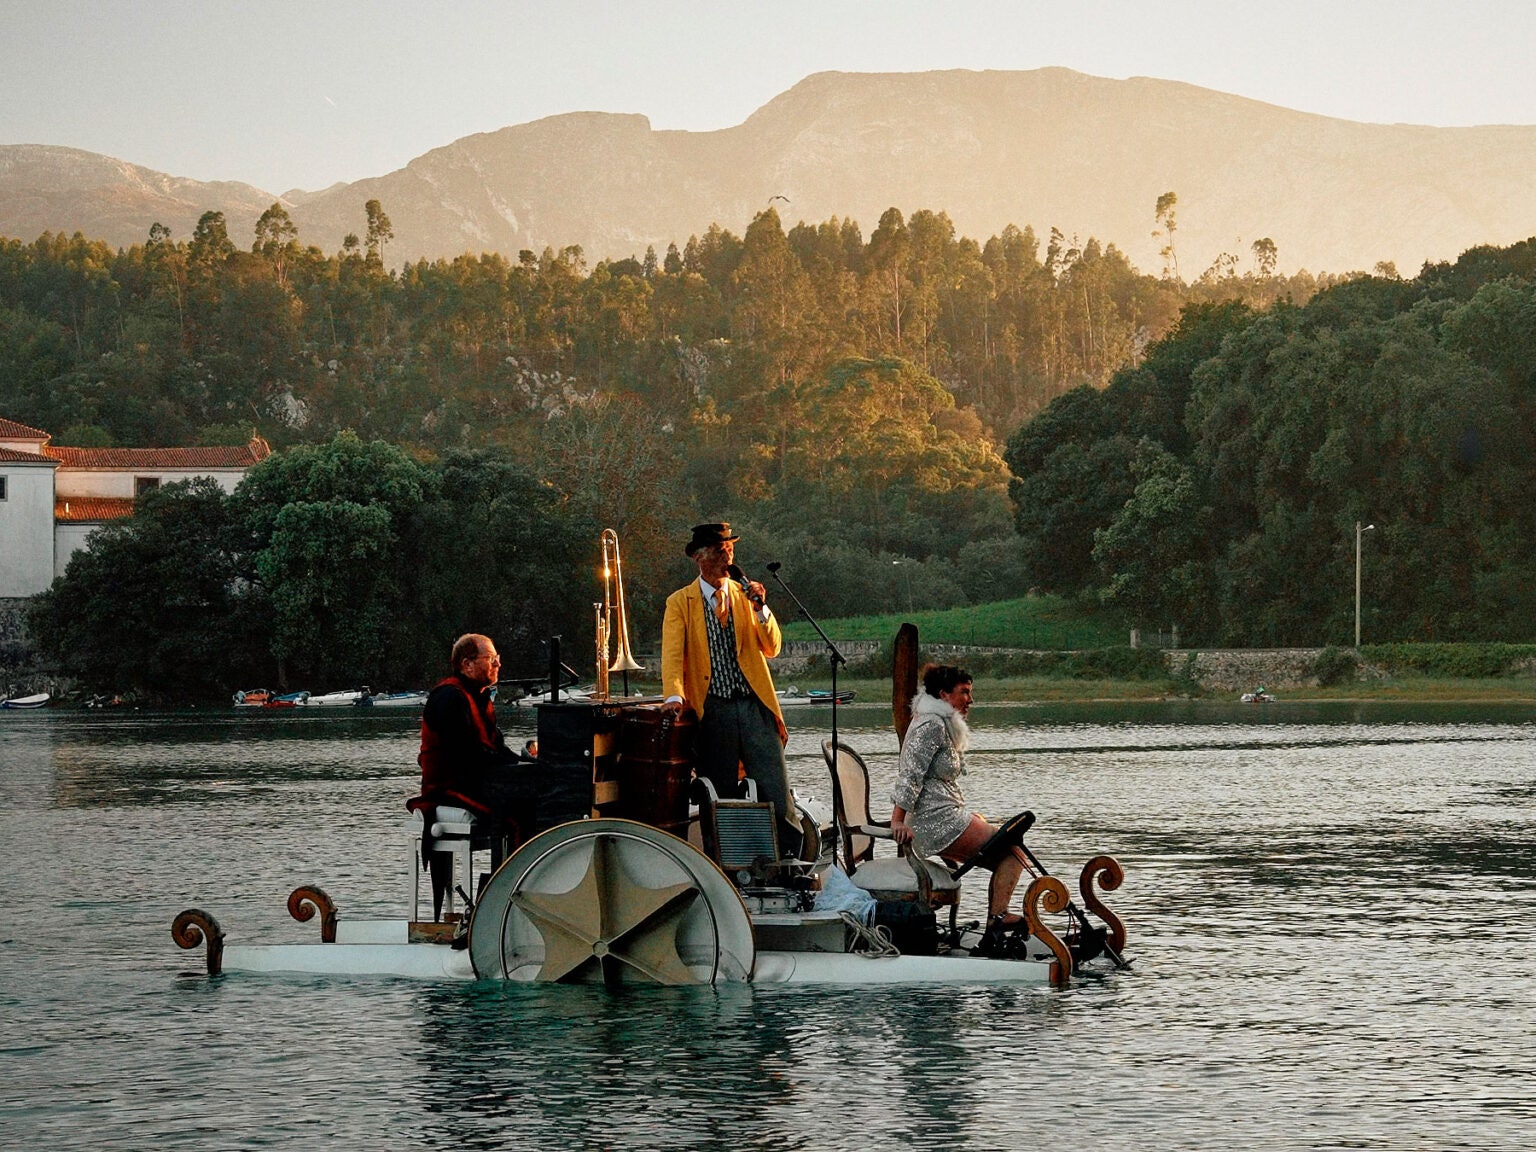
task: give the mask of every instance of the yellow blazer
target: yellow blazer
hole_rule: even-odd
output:
[[[662,691],[665,696],[680,696],[696,716],[703,717],[711,673],[705,619],[705,600],[697,578],[668,597],[664,613],[662,653]],[[757,697],[779,718],[782,727],[782,715],[766,660],[778,655],[782,646],[782,635],[775,615],[770,613],[767,623],[758,623],[754,605],[738,583],[728,578],[725,587],[729,593],[739,666]]]

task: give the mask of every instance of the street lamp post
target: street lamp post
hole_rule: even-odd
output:
[[[1358,650],[1361,640],[1361,538],[1364,532],[1372,531],[1375,527],[1374,523],[1362,526],[1358,519],[1355,524],[1355,614],[1354,647]]]
[[[908,599],[908,610],[909,614],[914,610],[911,590],[909,566],[912,562],[910,559],[905,561],[897,559],[892,561],[893,566],[898,566],[903,568],[903,574],[905,578],[905,582]]]

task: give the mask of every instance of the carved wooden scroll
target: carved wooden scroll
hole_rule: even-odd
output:
[[[191,949],[206,941],[207,948],[206,955],[207,972],[211,977],[221,974],[224,934],[214,917],[199,909],[186,909],[175,918],[171,931],[173,939],[178,946],[184,949]]]
[[[313,885],[302,885],[293,890],[288,897],[287,906],[290,915],[297,921],[304,922],[313,918],[317,910],[321,915],[321,943],[335,943],[337,936],[337,917],[334,902],[322,889]]]
[[[1099,888],[1107,892],[1116,890],[1124,880],[1124,870],[1112,856],[1099,855],[1092,858],[1085,864],[1080,876],[1079,888],[1085,905],[1108,927],[1108,944],[1117,956],[1123,953],[1126,945],[1126,931],[1122,921],[1099,898],[1095,890],[1095,880]]]
[[[1041,920],[1039,912],[1041,905],[1047,913],[1060,913],[1067,908],[1070,899],[1065,884],[1052,876],[1040,876],[1032,882],[1026,892],[1023,903],[1029,933],[1047,945],[1055,957],[1051,967],[1050,979],[1053,984],[1062,985],[1070,979],[1073,969],[1072,956],[1067,944],[1054,934]]]

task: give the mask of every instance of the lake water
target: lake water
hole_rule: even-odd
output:
[[[285,913],[286,894],[301,881],[321,884],[347,919],[401,915],[409,877],[402,802],[414,785],[415,717],[380,714],[0,714],[0,872],[8,915],[0,934],[0,1147],[93,1149],[246,1148],[806,1149],[1067,1147],[1074,1149],[1525,1149],[1536,1144],[1536,710],[1386,705],[1229,707],[1207,704],[974,709],[969,798],[989,813],[1029,806],[1040,816],[1031,847],[1064,878],[1101,850],[1120,859],[1128,879],[1108,900],[1128,924],[1133,972],[1089,971],[1068,988],[640,989],[434,985],[398,980],[201,975],[202,951],[180,952],[168,933],[176,912],[197,905],[217,915],[231,943],[318,939]],[[896,745],[884,709],[843,709],[843,735],[869,759],[882,793]],[[819,750],[829,713],[793,713],[790,761],[797,788],[828,796]]]

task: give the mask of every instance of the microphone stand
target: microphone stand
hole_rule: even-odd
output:
[[[832,681],[832,735],[833,759],[835,764],[838,745],[838,700],[837,685],[838,665],[848,663],[831,639],[779,574],[781,564],[775,561],[767,564],[767,570],[789,597],[817,633],[828,649]]]

